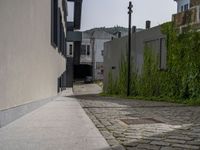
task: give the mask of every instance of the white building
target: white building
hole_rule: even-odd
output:
[[[104,43],[113,39],[114,38],[118,37],[118,34],[112,34],[105,31],[104,28],[98,28],[100,29],[91,30],[83,32],[82,37],[82,41],[80,61],[81,64],[87,64],[93,66],[93,79],[96,80],[102,80],[103,78],[103,73],[104,69],[103,68],[103,64],[104,60],[103,59],[104,47]]]
[[[91,37],[89,33],[83,32],[82,35],[82,43],[81,47],[80,62],[81,64],[85,64],[92,65],[92,58],[91,43]]]
[[[179,13],[180,12],[187,11],[190,7],[190,0],[175,0],[177,3],[177,12]]]

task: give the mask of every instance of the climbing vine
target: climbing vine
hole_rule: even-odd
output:
[[[200,58],[199,60],[200,54],[200,33],[193,30],[188,30],[188,31],[181,34],[176,33],[176,32],[171,23],[166,23],[168,24],[164,24],[162,28],[162,32],[167,35],[168,42],[167,46],[168,52],[168,79],[172,80],[167,84],[173,88],[171,89],[175,92],[170,91],[171,95],[180,98],[184,99],[188,99],[199,98],[200,96]]]
[[[156,97],[166,97],[175,99],[190,100],[195,100],[200,98],[200,33],[193,30],[189,30],[181,34],[177,32],[172,23],[164,23],[161,28],[161,32],[166,35],[167,39],[166,45],[167,49],[167,69],[164,71],[160,71],[158,68],[158,57],[154,50],[145,45],[144,52],[144,60],[142,70],[140,74],[136,72],[134,63],[132,61],[132,67],[131,90],[131,96]],[[109,73],[109,82],[108,87],[105,91],[109,94],[122,95],[126,95],[127,75],[127,64],[126,57],[122,57],[120,64],[119,74],[117,79],[114,80],[112,77],[112,73]]]

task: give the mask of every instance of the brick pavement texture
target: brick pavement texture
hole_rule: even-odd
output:
[[[95,95],[84,95],[80,96],[75,96],[80,102],[85,111],[107,141],[114,150],[200,150],[200,107],[192,107],[176,104],[167,103],[161,102],[157,102],[137,100],[129,100],[116,98],[102,97]],[[145,118],[156,120],[159,122],[133,122],[141,119],[145,119]],[[131,120],[134,121],[130,124],[128,124],[122,120]]]

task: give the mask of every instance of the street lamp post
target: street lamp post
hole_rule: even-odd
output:
[[[128,70],[127,85],[127,96],[131,95],[130,94],[130,84],[131,76],[130,78],[131,74],[130,76],[131,72],[131,17],[133,12],[132,10],[133,6],[131,0],[129,3],[128,11],[129,9],[128,13],[129,17],[129,25],[128,29],[129,27],[128,32]]]
[[[92,52],[92,76],[94,82],[95,80],[95,64],[96,66],[95,59],[95,39],[94,35],[95,31],[94,30],[91,34],[90,40]]]

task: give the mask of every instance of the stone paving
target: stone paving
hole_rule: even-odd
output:
[[[104,137],[112,148],[116,150],[183,150],[200,150],[200,107],[190,107],[182,105],[166,103],[159,102],[155,102],[136,100],[128,100],[116,98],[101,97],[96,95],[84,95],[80,96],[76,96],[79,100],[82,106],[90,118],[94,123]]]

